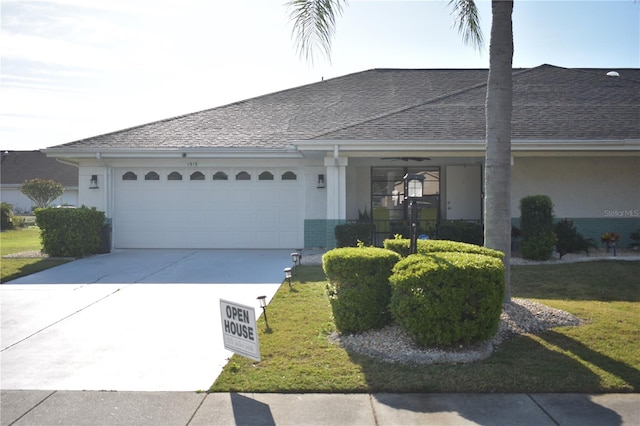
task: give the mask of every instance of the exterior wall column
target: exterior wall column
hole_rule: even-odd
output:
[[[346,220],[346,167],[349,159],[345,157],[327,158],[323,161],[326,168],[327,206],[327,220]]]

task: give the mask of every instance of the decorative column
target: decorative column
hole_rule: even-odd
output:
[[[345,222],[346,218],[346,167],[348,163],[348,158],[344,157],[338,157],[332,158],[328,157],[323,161],[326,168],[327,209],[327,221]]]

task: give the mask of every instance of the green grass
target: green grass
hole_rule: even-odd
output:
[[[537,336],[528,335],[509,338],[487,360],[471,364],[449,365],[407,366],[383,362],[347,351],[328,342],[327,334],[334,329],[329,302],[325,293],[325,278],[320,266],[301,266],[291,291],[287,285],[282,285],[268,307],[270,333],[266,332],[262,317],[258,323],[262,361],[258,363],[235,354],[209,391],[216,392],[457,392],[640,392],[640,280],[640,262],[618,261],[601,261],[574,264],[523,266],[512,266],[512,296],[533,299],[545,304],[568,311],[588,321],[584,326],[555,328]]]
[[[13,259],[2,258],[0,261],[0,283],[5,282],[62,264],[69,261],[62,259],[34,258]],[[34,226],[21,229],[4,231],[0,233],[0,255],[4,256],[9,254],[39,250],[41,249],[40,233],[40,229]]]

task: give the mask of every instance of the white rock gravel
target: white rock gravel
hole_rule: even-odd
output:
[[[21,258],[45,258],[49,256],[45,254],[38,250],[39,251],[30,251],[15,253],[10,254],[2,256],[2,258],[23,259]]]
[[[511,303],[504,304],[498,331],[492,340],[469,346],[460,346],[456,348],[422,348],[415,343],[407,332],[397,325],[391,325],[379,330],[373,330],[358,334],[342,334],[334,332],[329,336],[329,340],[351,351],[381,359],[385,361],[412,364],[467,363],[482,360],[490,356],[494,348],[509,337],[517,334],[538,333],[547,329],[555,327],[581,325],[583,321],[567,312],[549,307],[545,305],[525,299],[514,298]]]
[[[498,331],[491,341],[484,342],[470,346],[454,348],[421,348],[415,343],[407,332],[397,325],[388,326],[382,329],[369,331],[359,334],[342,334],[335,332],[329,336],[329,340],[351,351],[391,362],[411,364],[466,363],[478,361],[488,358],[496,347],[512,335],[535,334],[554,327],[582,325],[584,321],[567,312],[525,299],[513,298],[511,302],[504,304]],[[596,250],[586,254],[567,254],[561,259],[555,257],[551,260],[543,262],[531,261],[515,257],[511,261],[512,265],[569,263],[599,260],[640,260],[639,252],[630,250],[619,250],[616,257],[604,250]],[[322,264],[322,254],[304,255],[304,264]]]

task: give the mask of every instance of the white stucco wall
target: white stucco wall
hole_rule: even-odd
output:
[[[107,204],[107,168],[98,166],[81,166],[79,169],[79,181],[78,204],[80,206],[84,205],[88,207],[95,207],[97,210],[106,212],[108,217]],[[98,179],[98,189],[92,189],[89,188],[92,175],[97,175]]]
[[[305,219],[325,219],[327,215],[327,174],[324,166],[309,166],[304,171],[305,181],[304,185],[305,199]],[[325,188],[318,188],[318,175],[324,175],[325,181]]]
[[[523,197],[531,195],[548,195],[554,204],[554,216],[559,217],[582,218],[602,218],[620,212],[634,212],[640,210],[640,157],[555,157],[521,158],[515,157],[512,169],[512,217],[520,217],[519,202]]]
[[[365,209],[371,216],[371,165],[355,165],[347,168],[347,220],[357,220],[359,217],[359,213],[364,213]]]

